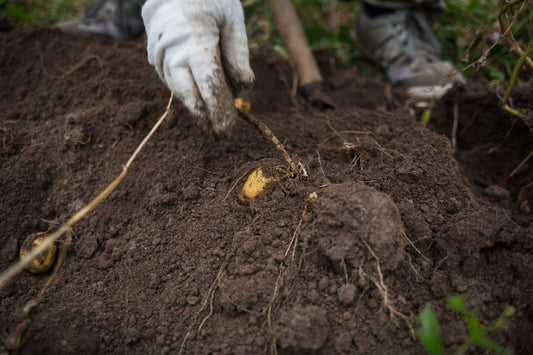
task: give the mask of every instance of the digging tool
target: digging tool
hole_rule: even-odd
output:
[[[304,34],[301,23],[291,0],[269,0],[275,22],[284,45],[288,52],[294,64],[298,76],[300,93],[306,100],[314,105],[324,108],[331,108],[335,107],[333,100],[323,91],[323,78]]]

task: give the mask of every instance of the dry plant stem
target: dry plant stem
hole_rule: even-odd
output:
[[[68,76],[79,69],[87,63],[92,60],[96,60],[98,63],[100,68],[100,72],[97,77],[95,77],[96,80],[102,77],[104,73],[103,68],[104,66],[102,58],[97,55],[93,54],[87,56],[83,58],[76,64],[72,68],[67,70],[58,69],[64,73],[61,75],[54,75],[49,73],[45,67],[43,56],[41,52],[41,64],[44,74],[48,77],[54,79],[62,79]]]
[[[60,77],[60,78],[64,78],[71,74],[93,59],[97,61],[99,64],[100,68],[100,72],[98,76],[94,79],[99,79],[103,74],[103,66],[104,66],[102,58],[96,55],[93,54],[86,57],[81,60],[70,69],[69,70],[65,70],[59,69],[64,72],[63,73]]]
[[[160,118],[148,134],[139,145],[126,164],[118,177],[105,188],[100,194],[68,220],[68,221],[57,230],[46,238],[39,246],[34,249],[23,259],[11,267],[0,276],[0,290],[11,280],[20,273],[42,252],[62,235],[70,231],[71,227],[84,217],[97,206],[112,192],[125,176],[130,166],[147,142],[166,118],[168,116],[174,95],[172,94],[170,98],[164,114]]]
[[[528,56],[533,53],[533,45],[527,51],[522,54],[515,66],[511,75],[509,83],[504,96],[501,101],[502,101],[502,108],[508,112],[520,118],[524,117],[521,113],[513,109],[507,105],[507,101],[509,97],[518,75],[519,70],[526,59],[529,59]]]
[[[252,124],[260,130],[263,134],[266,139],[272,142],[278,150],[283,156],[289,167],[291,171],[291,175],[293,176],[297,174],[298,170],[297,166],[292,159],[281,142],[277,138],[269,128],[260,120],[251,115],[239,110],[238,112],[240,117],[246,121]]]
[[[502,6],[500,10],[499,16],[499,20],[502,38],[507,38],[508,45],[514,50],[516,50],[517,54],[520,56],[523,52],[516,42],[516,40],[510,30],[516,19],[516,16],[510,23],[505,13],[508,9],[524,1],[525,0],[514,0]],[[480,58],[466,66],[463,70],[464,71],[470,68],[474,67],[478,68],[484,65],[489,54],[500,41],[495,41],[491,46],[484,51]],[[485,42],[487,38],[485,37],[482,42]],[[470,49],[471,45],[469,45],[468,52]]]
[[[533,149],[524,160],[509,174],[510,179],[511,178],[519,172],[524,166],[533,156]]]
[[[525,52],[530,54],[525,54],[524,52],[518,44],[514,36],[510,30],[511,25],[505,13],[506,11],[520,3],[524,2],[524,0],[513,0],[503,5],[500,11],[499,17],[499,21],[502,33],[505,33],[505,38],[508,44],[511,48],[517,55],[521,57],[525,57],[523,61],[525,60],[530,69],[533,70],[533,60],[527,57],[531,54],[530,50]]]

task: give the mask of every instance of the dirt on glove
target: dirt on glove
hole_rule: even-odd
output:
[[[264,121],[307,172],[308,177],[285,178],[245,206],[237,197],[248,173],[260,165],[281,172],[285,164],[273,146],[250,124],[240,121],[231,138],[218,141],[204,135],[181,105],[175,101],[170,119],[155,134],[112,196],[72,229],[75,237],[57,277],[31,315],[31,323],[16,346],[21,354],[74,353],[78,354],[213,353],[257,354],[262,352],[335,354],[358,353],[423,353],[423,348],[412,334],[418,327],[416,316],[428,303],[436,311],[447,351],[456,351],[467,335],[463,320],[444,304],[448,296],[461,293],[484,324],[490,324],[510,304],[517,311],[492,338],[516,354],[533,353],[533,216],[520,211],[516,199],[521,188],[533,180],[532,161],[510,179],[509,174],[532,151],[533,139],[525,125],[499,108],[497,94],[502,91],[472,78],[464,88],[454,90],[437,103],[428,128],[417,122],[406,107],[404,93],[356,72],[325,51],[316,54],[337,109],[319,111],[291,96],[292,68],[266,46],[253,54],[252,64],[257,80],[254,88],[242,94],[252,105],[251,114]],[[4,271],[18,259],[20,245],[29,234],[55,229],[109,184],[164,110],[170,94],[146,59],[144,42],[119,42],[99,38],[77,37],[41,28],[15,29],[0,25],[0,113],[0,266]],[[36,297],[46,276],[24,272],[0,291],[0,325],[12,335],[27,302]],[[512,95],[514,107],[533,110],[533,88],[517,86]],[[9,348],[0,343],[0,354]]]

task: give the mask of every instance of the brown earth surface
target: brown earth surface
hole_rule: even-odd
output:
[[[282,157],[254,126],[242,121],[230,139],[218,141],[204,135],[178,103],[131,167],[128,175],[108,199],[73,228],[74,238],[56,280],[45,292],[18,344],[15,337],[25,305],[37,296],[47,276],[23,272],[0,291],[0,320],[5,332],[0,353],[16,350],[21,354],[168,353],[357,353],[424,353],[411,331],[418,328],[416,316],[428,303],[437,312],[447,352],[457,350],[467,335],[463,319],[444,305],[447,296],[460,293],[488,326],[510,304],[517,312],[493,338],[516,354],[533,354],[533,216],[520,211],[516,202],[519,190],[533,180],[533,163],[529,163],[512,178],[506,178],[533,148],[533,137],[523,123],[500,109],[497,94],[503,90],[474,79],[436,103],[429,129],[416,121],[405,106],[404,93],[356,73],[325,52],[316,53],[338,108],[321,112],[291,98],[292,75],[290,66],[265,47],[253,55],[252,64],[257,78],[255,87],[242,96],[252,103],[252,114],[267,123],[296,161],[301,163],[309,176],[289,177]],[[18,259],[19,247],[29,234],[56,229],[107,186],[121,172],[122,166],[164,111],[170,94],[146,61],[144,41],[122,43],[99,38],[81,38],[46,29],[14,29],[4,25],[0,27],[0,113],[0,246],[0,266],[4,271]],[[264,193],[244,206],[237,197],[248,173],[259,165],[279,178]],[[522,110],[533,109],[533,88],[516,87],[511,103]],[[313,191],[319,196],[314,203],[307,199]],[[451,145],[454,117],[457,125]]]

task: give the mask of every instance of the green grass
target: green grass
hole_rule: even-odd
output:
[[[516,55],[511,54],[506,44],[501,41],[494,42],[494,38],[497,33],[497,17],[502,0],[446,0],[447,9],[434,24],[434,30],[442,46],[443,57],[453,63],[468,75],[477,73],[488,81],[500,83],[508,81],[513,68],[518,59]],[[360,5],[359,1],[346,2],[331,0],[294,0],[310,45],[314,49],[329,49],[336,53],[341,59],[361,72],[382,77],[381,69],[365,55],[351,36],[356,14]],[[50,26],[59,21],[76,18],[90,0],[0,0],[0,15],[17,25],[33,25]],[[247,22],[249,41],[252,47],[256,47],[266,42],[270,43],[283,54],[283,47],[272,20],[272,16],[266,0],[242,0]],[[511,30],[524,50],[533,44],[533,1],[525,0],[524,11],[516,18]],[[524,69],[519,74],[522,82],[533,79],[533,75]]]
[[[4,0],[0,0],[0,15],[16,25],[31,25],[50,26],[60,21],[76,18],[83,10],[84,6],[92,0]]]

